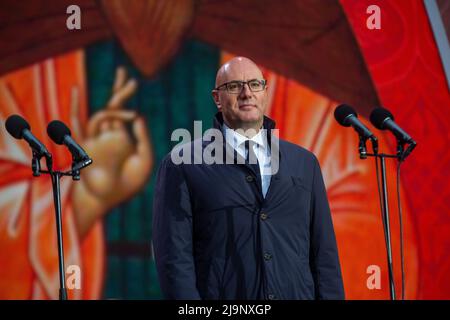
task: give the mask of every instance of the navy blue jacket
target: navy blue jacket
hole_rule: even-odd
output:
[[[185,164],[175,165],[171,160],[170,154],[163,160],[158,172],[154,198],[152,238],[157,269],[162,291],[166,299],[344,299],[344,293],[337,248],[325,187],[318,161],[312,153],[296,145],[279,139],[280,162],[279,171],[272,178],[266,197],[262,195],[258,174],[249,164]],[[222,115],[217,113],[214,127],[221,129],[223,122]],[[272,129],[276,124],[265,116],[263,128]]]

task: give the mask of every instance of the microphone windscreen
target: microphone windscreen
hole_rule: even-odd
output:
[[[346,127],[350,126],[350,125],[346,120],[349,115],[353,115],[353,116],[357,117],[357,115],[354,109],[350,106],[346,104],[341,104],[336,108],[334,112],[334,116],[337,122],[343,126],[347,126]]]
[[[22,139],[23,130],[26,129],[30,130],[30,126],[26,120],[20,116],[18,115],[12,115],[6,120],[5,125],[6,129],[10,135],[17,139]]]
[[[377,129],[384,130],[384,123],[387,118],[389,118],[392,120],[394,120],[392,113],[388,110],[384,108],[378,107],[373,110],[370,115],[370,121]]]
[[[71,136],[71,132],[69,128],[62,122],[58,120],[54,120],[49,123],[47,127],[47,133],[48,135],[55,143],[60,145],[63,144],[64,138],[67,135]]]

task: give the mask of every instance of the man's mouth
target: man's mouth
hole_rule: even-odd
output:
[[[256,105],[252,104],[241,104],[243,105],[239,105],[239,109],[247,109],[256,108]]]

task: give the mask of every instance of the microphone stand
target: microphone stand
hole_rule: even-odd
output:
[[[388,268],[390,296],[391,300],[396,300],[395,286],[393,269],[392,248],[391,239],[390,224],[388,200],[388,193],[386,175],[385,159],[390,158],[395,158],[399,161],[404,161],[406,157],[410,154],[417,144],[412,141],[405,152],[404,147],[404,142],[397,140],[397,154],[394,155],[390,154],[378,153],[378,143],[376,138],[372,139],[373,154],[367,153],[361,153],[361,150],[365,152],[365,141],[368,139],[360,136],[360,159],[365,159],[368,157],[375,157],[376,161],[380,160],[381,166],[382,194],[382,202],[381,206],[382,214],[382,218],[384,231],[386,246]],[[364,147],[361,147],[362,143]]]
[[[79,170],[87,165],[80,166],[81,161],[87,162],[86,160],[76,159],[74,157],[72,164],[72,170],[64,172],[52,170],[52,163],[51,156],[46,157],[48,170],[40,170],[40,158],[43,157],[33,151],[32,169],[34,176],[40,176],[41,173],[48,174],[51,176],[55,212],[56,216],[57,245],[58,249],[59,273],[59,281],[60,285],[59,292],[59,300],[68,300],[67,290],[65,284],[65,274],[64,255],[63,244],[62,221],[60,189],[60,181],[63,176],[72,176],[72,180],[79,180]],[[88,165],[92,163],[92,159],[89,159]]]
[[[395,284],[394,279],[393,269],[392,248],[391,242],[390,223],[389,211],[388,200],[388,192],[387,187],[386,174],[385,159],[388,158],[397,157],[392,155],[382,154],[375,154],[374,156],[378,158],[376,160],[377,162],[379,157],[381,164],[381,169],[382,191],[382,211],[383,223],[385,238],[387,254],[388,269],[389,277],[389,282],[390,294],[391,300],[396,300]]]

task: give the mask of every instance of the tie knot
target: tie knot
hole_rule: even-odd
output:
[[[253,146],[257,144],[255,141],[251,140],[247,139],[249,140],[245,140],[245,143],[244,141],[246,151],[250,149],[253,149]]]

